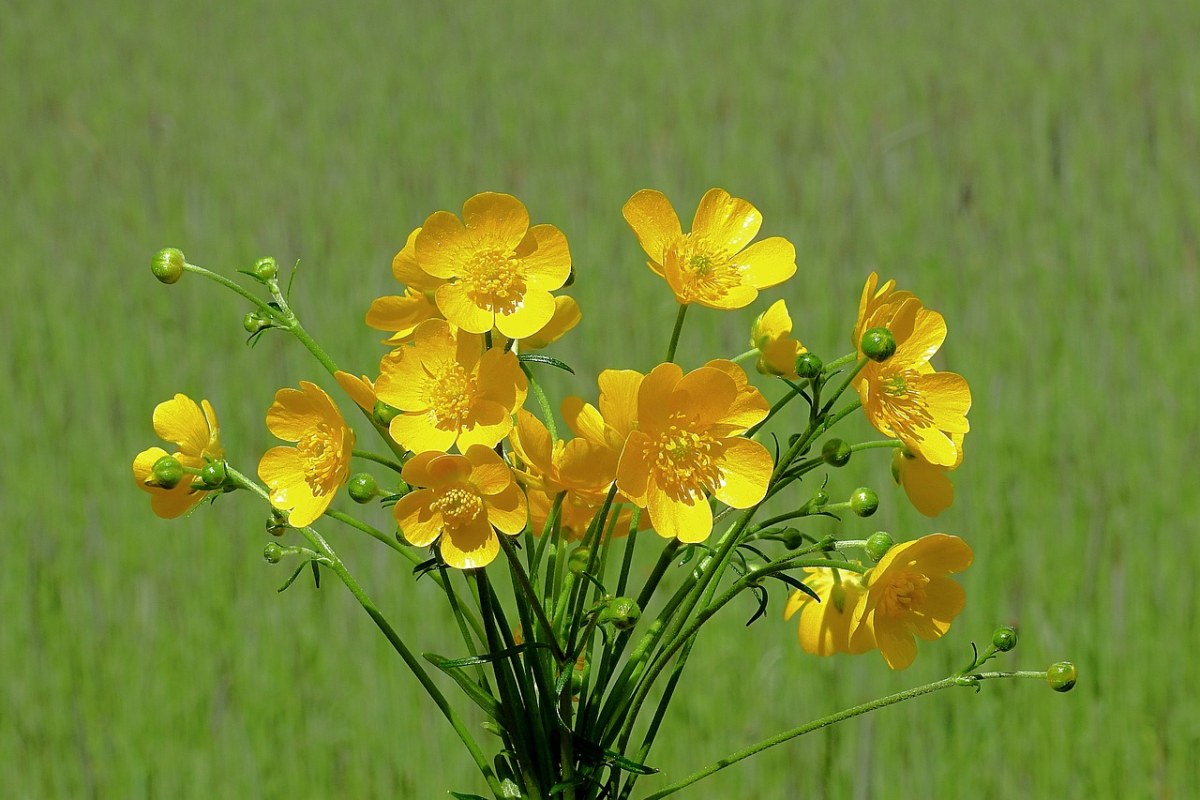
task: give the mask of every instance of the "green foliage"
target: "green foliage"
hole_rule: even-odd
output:
[[[647,368],[659,358],[675,307],[620,219],[620,204],[637,188],[659,187],[683,207],[716,184],[753,201],[765,216],[764,235],[789,235],[800,246],[797,282],[768,293],[746,318],[792,290],[830,304],[826,313],[796,319],[796,334],[818,353],[843,351],[868,264],[898,278],[948,318],[953,345],[939,365],[965,373],[977,398],[955,505],[931,525],[895,494],[872,520],[818,521],[831,527],[967,534],[978,562],[964,577],[970,603],[946,642],[901,676],[872,659],[819,661],[800,652],[792,625],[716,618],[689,670],[690,690],[737,701],[744,727],[730,731],[726,703],[696,704],[666,724],[652,763],[678,776],[721,754],[714,740],[751,742],[806,718],[944,673],[964,658],[971,632],[1019,622],[1024,660],[1037,665],[1072,655],[1086,678],[1062,703],[1021,686],[904,706],[758,757],[754,768],[713,777],[707,796],[783,796],[802,778],[815,794],[901,796],[1186,794],[1199,739],[1174,695],[1193,659],[1199,541],[1179,496],[1189,496],[1200,340],[1193,336],[1200,209],[1196,202],[1200,17],[1192,3],[1012,3],[981,10],[961,3],[657,4],[555,7],[474,2],[445,7],[382,3],[261,13],[242,5],[108,3],[108,8],[21,3],[0,24],[0,66],[11,79],[0,92],[0,181],[9,199],[0,223],[7,305],[0,321],[8,379],[0,387],[0,500],[7,538],[2,578],[0,771],[12,796],[438,796],[467,761],[350,596],[301,584],[276,596],[280,576],[258,557],[265,543],[236,494],[182,521],[157,521],[128,475],[133,454],[152,444],[151,409],[178,390],[216,404],[227,450],[249,463],[271,442],[262,421],[275,389],[314,374],[305,354],[278,336],[243,348],[242,314],[226,293],[191,279],[165,288],[145,269],[149,251],[175,242],[199,265],[242,266],[266,251],[305,265],[291,300],[348,371],[370,373],[383,349],[360,321],[370,296],[395,291],[388,264],[412,226],[484,188],[512,192],[570,237],[584,321],[550,352],[589,376],[604,366]],[[421,631],[422,646],[455,655],[453,620],[439,613],[434,582],[399,580],[374,541],[349,540],[338,548],[398,628]],[[695,308],[683,336],[701,352],[741,352],[747,338],[717,312]],[[841,472],[883,490],[890,479],[880,459],[857,458]],[[553,396],[591,390],[561,370],[541,370]],[[206,359],[180,341],[204,330]],[[1140,671],[1136,654],[1155,654],[1155,680]],[[224,402],[258,393],[262,405]]]

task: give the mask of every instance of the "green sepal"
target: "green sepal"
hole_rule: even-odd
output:
[[[575,374],[574,370],[566,363],[558,359],[546,355],[525,353],[518,355],[518,361],[524,363],[537,363],[549,365],[565,371],[573,375]]]
[[[822,600],[813,589],[803,582],[793,576],[783,573],[775,573],[768,577],[777,579],[791,587],[802,592],[818,603]]]
[[[303,562],[299,564],[291,575],[279,589],[277,589],[277,593],[281,593],[287,589],[293,584],[309,562]]]
[[[536,642],[527,642],[510,648],[483,656],[473,656],[450,660],[443,659],[443,662],[438,664],[439,668],[457,668],[480,665],[515,656],[528,649],[552,649],[549,644]]]

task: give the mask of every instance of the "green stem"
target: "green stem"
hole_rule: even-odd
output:
[[[774,403],[768,412],[767,416],[748,430],[745,435],[749,438],[753,438],[772,418],[797,396],[799,396],[801,389],[798,385],[788,382],[789,390],[782,398]]]
[[[793,729],[783,732],[721,759],[682,780],[648,796],[645,800],[660,800],[729,766],[774,746],[842,721],[947,688],[958,686],[972,687],[982,680],[1005,678],[1030,678],[1045,679],[1046,672],[1021,671],[979,673],[968,676],[952,676],[935,682],[880,698],[834,713]]]
[[[195,273],[214,281],[238,294],[252,303],[258,310],[279,321],[286,323],[286,319],[282,318],[278,310],[266,303],[239,284],[219,274],[202,267],[185,262],[185,270]]]
[[[903,447],[902,441],[892,439],[882,440],[859,443],[850,446],[851,452],[857,452],[871,449],[884,448],[898,448]]]
[[[859,359],[852,370],[846,374],[845,378],[825,404],[821,409],[820,416],[826,416],[835,403],[848,387],[852,381],[866,365],[869,360],[865,357]],[[826,430],[834,424],[830,422],[825,425]],[[814,397],[814,409],[817,404]]]
[[[374,462],[387,467],[398,473],[402,473],[403,465],[396,461],[376,454],[369,451],[354,449],[351,454],[355,457]]]
[[[675,321],[665,361],[668,362],[674,362],[681,331],[689,304],[681,304]]]
[[[836,359],[824,365],[822,372],[827,375],[831,374],[846,365],[854,362],[858,357],[857,352],[852,352]]]
[[[749,359],[755,356],[760,352],[758,348],[753,348],[730,359],[735,363],[740,363]]]
[[[511,539],[502,534],[499,539],[502,548],[510,563],[510,569],[520,586],[521,590],[529,604],[533,609],[539,622],[544,628],[556,659],[560,664],[564,662],[566,657],[557,638],[552,624],[548,618],[543,607],[529,578],[521,564],[519,556]],[[529,632],[530,639],[538,639],[534,630]]]

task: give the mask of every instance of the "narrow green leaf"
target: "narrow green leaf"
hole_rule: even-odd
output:
[[[525,363],[537,363],[549,365],[568,372],[573,375],[575,374],[573,369],[566,363],[558,359],[546,355],[525,353],[518,355],[518,361]]]

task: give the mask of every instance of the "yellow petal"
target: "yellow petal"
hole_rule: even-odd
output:
[[[960,572],[968,568],[973,560],[973,553],[969,545],[959,537],[942,533],[936,533],[927,535],[913,541],[897,544],[880,560],[875,569],[880,572],[884,571],[893,563],[900,563],[931,577]]]
[[[368,412],[373,412],[376,400],[375,392],[371,380],[364,375],[360,378],[340,370],[334,374],[335,379],[341,387],[359,407]]]
[[[524,403],[528,390],[528,381],[515,354],[511,352],[505,353],[494,348],[480,356],[478,367],[478,397],[482,400],[487,400],[498,403],[509,413]]]
[[[449,566],[460,569],[472,569],[486,566],[494,560],[499,550],[499,543],[495,533],[486,516],[481,514],[471,523],[463,527],[446,529],[439,545],[442,557]]]
[[[372,302],[365,318],[366,325],[374,329],[395,332],[405,337],[409,336],[419,324],[427,320],[439,318],[441,311],[422,293],[410,291],[402,296],[387,296],[378,298]]]
[[[429,486],[433,488],[441,488],[465,483],[469,481],[473,467],[471,461],[464,456],[456,454],[443,454],[430,459],[425,467],[429,480]]]
[[[513,426],[509,411],[503,405],[490,400],[480,400],[472,406],[465,429],[459,434],[458,445],[461,451],[475,445],[493,447],[508,435]]]
[[[393,274],[396,280],[417,292],[431,291],[443,282],[443,279],[432,276],[421,268],[416,257],[416,239],[422,228],[418,227],[408,235],[404,248],[393,257],[392,268]]]
[[[560,338],[566,333],[575,327],[581,320],[581,312],[577,302],[572,297],[563,295],[554,298],[555,307],[553,315],[548,323],[532,335],[522,340],[522,350],[540,349],[547,346]]]
[[[453,446],[459,435],[458,429],[448,429],[437,427],[431,413],[427,411],[410,413],[406,412],[398,415],[390,422],[389,433],[392,439],[406,448],[415,452],[434,451],[445,452]]]
[[[918,634],[927,639],[934,639],[946,632],[950,626],[950,622],[959,615],[965,606],[966,598],[965,591],[959,583],[949,577],[933,577],[925,588],[925,601],[920,610],[923,617],[930,620],[937,635],[930,636],[918,629]]]
[[[471,258],[472,252],[469,237],[461,221],[454,214],[444,211],[437,211],[428,217],[417,234],[414,247],[417,261],[423,271],[436,278],[449,279],[458,275],[463,265]]]
[[[494,318],[496,326],[501,333],[510,338],[519,339],[535,334],[550,322],[554,313],[555,305],[553,296],[544,290],[529,287],[520,306],[510,313],[497,313]]]
[[[897,452],[897,457],[900,461],[899,475],[905,493],[916,510],[928,517],[936,517],[953,503],[954,488],[944,469],[930,464],[918,458],[905,456]]]
[[[725,450],[717,461],[721,471],[722,483],[714,493],[718,500],[734,508],[749,508],[764,498],[773,468],[772,456],[761,443],[742,438],[725,440]]]
[[[938,350],[946,337],[947,329],[943,316],[936,312],[922,308],[917,311],[911,332],[905,339],[897,339],[896,349],[890,360],[897,364],[907,365],[927,362]]]
[[[470,197],[463,205],[463,219],[467,228],[474,236],[476,242],[508,252],[514,251],[521,242],[529,229],[529,215],[524,205],[512,195],[492,192],[483,192]]]
[[[685,409],[700,426],[707,427],[724,419],[737,396],[737,388],[730,376],[721,370],[708,367],[702,367],[686,374],[675,385],[669,405],[673,409]]]
[[[497,495],[513,485],[512,473],[508,465],[503,462],[498,454],[488,446],[474,445],[465,450],[465,456],[472,466],[468,480],[483,495]]]
[[[177,444],[181,452],[189,455],[198,456],[202,455],[209,442],[209,429],[207,421],[200,407],[195,401],[178,392],[172,399],[158,404],[153,413],[153,427],[157,435],[164,440]]]
[[[430,545],[441,533],[443,526],[443,515],[431,509],[430,504],[437,497],[432,489],[423,489],[404,495],[393,508],[393,513],[399,528],[406,541],[415,546],[421,547]]]
[[[653,463],[647,452],[651,441],[649,436],[640,431],[633,431],[629,436],[625,447],[621,453],[617,469],[616,484],[636,505],[646,507],[646,496],[649,486],[648,482]]]
[[[320,517],[332,502],[333,494],[329,493],[318,496],[313,494],[305,483],[303,488],[295,487],[289,492],[289,503],[293,504],[288,516],[289,524],[298,527],[304,527],[310,525]]]
[[[553,470],[553,452],[550,434],[545,425],[531,413],[523,409],[518,409],[516,423],[511,433],[510,438],[519,457],[536,472],[544,476],[549,475]]]
[[[605,421],[598,409],[576,396],[569,396],[562,402],[560,411],[565,422],[576,435],[595,443],[604,443],[606,434]]]
[[[683,378],[683,370],[675,363],[664,363],[655,367],[642,381],[638,393],[638,422],[641,429],[648,432],[657,433],[665,429],[669,422],[669,416],[675,409],[668,406],[676,384]]]
[[[915,659],[917,650],[913,636],[908,632],[907,628],[892,621],[881,620],[872,627],[876,644],[888,665],[892,670],[902,670],[908,668]]]
[[[646,254],[658,265],[663,264],[665,249],[683,236],[679,220],[671,204],[663,194],[656,190],[643,189],[634,194],[623,206],[622,212],[625,219],[632,229]]]
[[[741,250],[757,235],[762,223],[762,216],[753,205],[743,199],[731,197],[724,189],[712,188],[704,195],[696,211],[691,230],[693,234],[699,234],[731,254]]]
[[[472,299],[466,286],[462,282],[446,283],[439,287],[435,293],[436,305],[450,323],[471,333],[482,334],[491,330],[495,322],[495,315],[491,310],[483,308]]]
[[[540,224],[529,229],[528,238],[533,240],[535,248],[532,252],[521,257],[521,267],[529,287],[549,291],[556,290],[563,286],[571,272],[571,257],[567,240],[564,234],[555,226],[547,224]]]
[[[780,237],[770,237],[754,244],[739,254],[733,257],[732,261],[742,268],[744,282],[758,290],[779,284],[793,276],[796,272],[795,249],[791,243]]]
[[[525,496],[516,484],[510,482],[504,490],[492,496],[487,499],[487,517],[490,524],[507,534],[516,534],[524,530],[528,520],[527,504]]]
[[[600,389],[599,407],[605,421],[623,439],[638,425],[638,395],[645,375],[633,370],[604,370],[599,374],[598,383]]]
[[[690,503],[673,499],[651,483],[647,496],[647,508],[652,525],[659,535],[665,538],[675,538],[684,543],[696,543],[706,540],[711,533],[713,521],[711,509],[706,498],[698,498]]]

